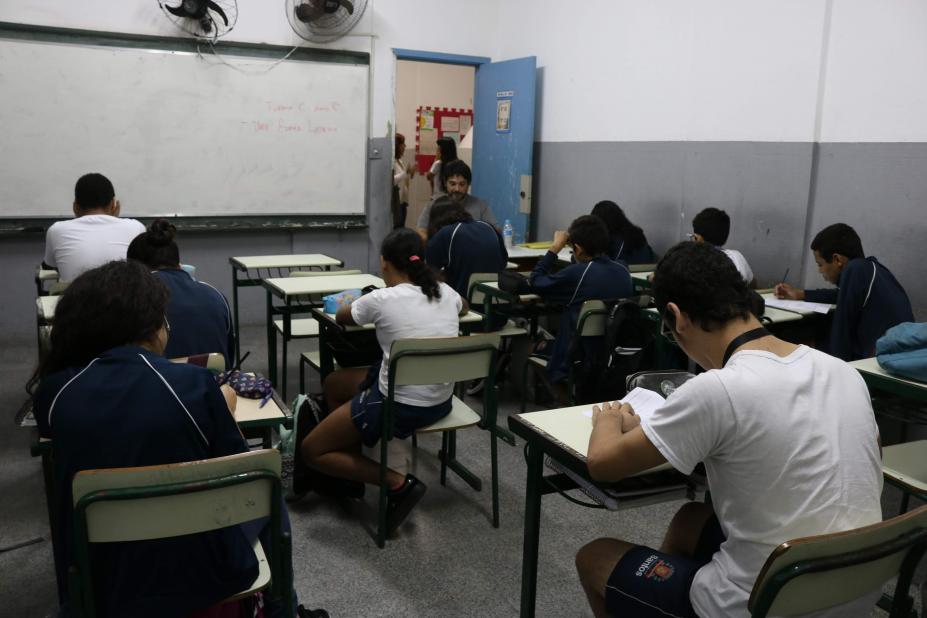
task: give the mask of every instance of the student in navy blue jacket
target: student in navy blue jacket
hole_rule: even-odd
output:
[[[484,221],[477,221],[456,202],[446,197],[436,199],[431,209],[426,250],[426,260],[429,265],[442,273],[446,282],[463,298],[468,298],[470,276],[474,273],[495,273],[505,269],[507,261],[507,251],[501,236],[494,226]]]
[[[911,303],[904,289],[890,271],[873,257],[865,257],[860,238],[853,228],[846,224],[838,223],[822,229],[810,243],[818,269],[827,282],[837,285],[836,289],[802,290],[781,282],[775,286],[775,295],[780,298],[836,304],[827,351],[832,355],[848,361],[875,356],[875,342],[890,328],[900,323],[914,321]]]
[[[170,335],[164,318],[168,291],[141,263],[118,260],[87,272],[73,281],[57,305],[51,348],[36,374],[39,385],[35,395],[36,416],[41,436],[53,439],[55,480],[58,493],[55,505],[57,538],[56,561],[60,582],[66,582],[66,568],[73,563],[71,481],[76,472],[89,469],[163,465],[241,453],[249,450],[229,409],[234,409],[235,395],[227,386],[221,391],[210,371],[191,365],[170,363],[161,354]],[[94,579],[101,616],[183,617],[216,604],[251,584],[257,574],[257,564],[251,544],[267,523],[259,520],[243,525],[200,534],[141,542],[100,544],[93,546]],[[67,590],[61,590],[65,608],[67,614]],[[283,527],[290,529],[285,509]]]
[[[619,206],[613,201],[606,200],[598,202],[594,207],[591,214],[601,219],[607,225],[609,236],[607,254],[612,260],[618,260],[628,264],[651,264],[656,262],[656,256],[647,241],[643,230],[630,221]]]
[[[568,372],[568,354],[570,342],[575,331],[582,302],[589,300],[609,300],[633,296],[633,287],[628,269],[623,263],[611,260],[606,254],[608,243],[608,231],[601,219],[592,215],[584,215],[573,221],[568,232],[560,231],[555,232],[552,245],[536,266],[530,277],[531,288],[546,301],[565,305],[548,365],[548,378],[553,384],[566,379]],[[569,243],[572,247],[576,262],[556,272],[557,254]]]
[[[166,316],[172,330],[164,354],[168,359],[206,353],[219,352],[225,356],[226,369],[233,367],[234,335],[231,313],[227,300],[219,291],[209,284],[196,280],[180,267],[179,249],[175,241],[176,227],[164,219],[157,219],[151,223],[147,231],[136,237],[129,246],[126,258],[144,263],[169,290],[169,300]]]

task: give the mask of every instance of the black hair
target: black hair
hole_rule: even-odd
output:
[[[570,226],[568,232],[571,243],[580,245],[587,254],[594,257],[604,254],[608,250],[609,234],[605,223],[599,217],[591,215],[582,215],[573,221]]]
[[[76,183],[75,188],[75,202],[80,210],[92,210],[106,207],[111,203],[115,196],[114,187],[110,180],[101,174],[97,173],[89,173],[80,177]]]
[[[383,241],[381,248],[381,254],[383,258],[401,272],[407,275],[414,285],[419,286],[429,300],[439,299],[441,295],[437,277],[431,267],[426,264],[424,259],[425,247],[423,241],[417,232],[409,228],[399,228],[392,231]]]
[[[436,140],[437,146],[440,153],[442,162],[450,162],[458,159],[456,146],[456,142],[452,138],[446,137],[441,137]]]
[[[749,288],[731,260],[722,252],[707,244],[688,241],[679,243],[670,249],[657,264],[652,284],[655,303],[661,314],[665,314],[667,303],[673,302],[704,330],[710,331],[734,319],[745,319],[751,314],[751,297]]]
[[[843,223],[835,223],[818,232],[812,241],[810,247],[813,251],[817,251],[825,261],[831,262],[834,254],[839,254],[851,259],[861,258],[865,257],[860,237],[852,227]]]
[[[176,227],[165,219],[156,219],[149,226],[146,232],[141,233],[132,240],[127,251],[127,259],[139,261],[144,264],[151,270],[157,270],[163,268],[178,268],[180,263],[179,250],[175,241]]]
[[[457,202],[447,196],[443,196],[436,199],[432,205],[430,211],[427,233],[428,238],[432,237],[442,228],[448,225],[461,222],[472,221],[473,217]]]
[[[442,183],[453,176],[461,176],[466,180],[468,185],[472,183],[472,173],[470,168],[464,161],[457,159],[450,161],[442,161]]]
[[[699,234],[707,242],[717,247],[723,246],[727,241],[730,230],[730,218],[725,211],[714,207],[710,207],[704,209],[695,216],[692,223],[694,233]]]
[[[606,226],[610,235],[619,235],[624,241],[628,249],[634,251],[648,244],[642,229],[630,222],[618,204],[608,199],[597,203],[593,208],[591,214],[602,219]]]
[[[54,324],[50,336],[50,349],[40,365],[32,382],[63,369],[82,367],[105,351],[123,345],[150,341],[164,324],[168,298],[168,289],[140,263],[132,261],[114,261],[83,273],[68,286],[56,307]]]

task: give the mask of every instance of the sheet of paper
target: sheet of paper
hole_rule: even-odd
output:
[[[651,415],[664,404],[665,398],[653,391],[639,387],[637,387],[627,394],[621,401],[630,404],[637,415],[643,418]],[[592,409],[583,414],[587,417],[592,418]]]
[[[766,298],[765,302],[767,306],[795,312],[804,313],[810,312],[826,314],[831,310],[832,305],[824,303],[818,303],[803,301],[772,298]]]
[[[460,131],[460,118],[457,116],[445,116],[447,115],[441,117],[440,128],[442,132],[455,132],[455,133]]]

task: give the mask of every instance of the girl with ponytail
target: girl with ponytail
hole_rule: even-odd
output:
[[[438,281],[433,270],[424,261],[424,243],[416,232],[405,227],[391,232],[383,242],[381,249],[381,269],[386,288],[376,290],[339,309],[335,320],[342,325],[374,324],[378,341],[383,351],[383,362],[367,370],[360,368],[339,369],[327,376],[323,386],[329,410],[333,410],[301,443],[301,454],[306,463],[317,470],[336,477],[375,485],[379,485],[379,464],[362,454],[361,445],[374,446],[382,434],[381,413],[388,386],[389,353],[392,344],[396,339],[431,337],[456,337],[459,329],[458,317],[467,311],[466,303],[449,285]],[[431,424],[450,413],[453,384],[395,386],[393,412],[395,437],[406,438],[420,428]],[[402,475],[391,468],[386,476],[389,485],[388,530],[394,531],[425,492],[425,486],[412,475]]]

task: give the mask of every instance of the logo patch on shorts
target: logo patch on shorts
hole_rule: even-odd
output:
[[[635,574],[638,577],[644,577],[659,582],[664,582],[671,578],[675,570],[673,565],[661,559],[658,555],[652,554],[639,566]]]

